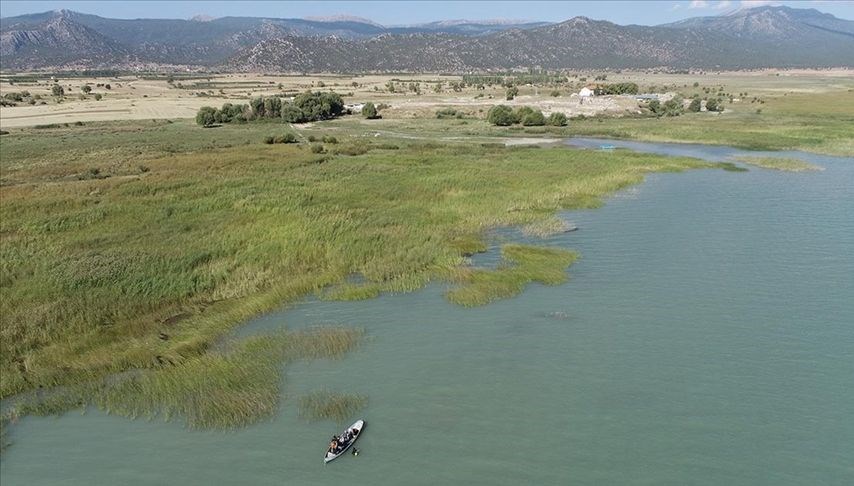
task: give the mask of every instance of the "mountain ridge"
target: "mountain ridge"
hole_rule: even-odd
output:
[[[652,68],[747,69],[769,67],[854,67],[854,22],[815,10],[765,6],[712,17],[697,17],[658,26],[624,25],[577,16],[559,23],[502,21],[440,21],[412,26],[385,27],[365,19],[337,17],[320,20],[255,17],[230,17],[194,19],[113,19],[63,10],[0,19],[0,66],[4,69],[38,69],[71,67],[132,69],[141,65],[186,66],[194,68],[232,71],[345,72],[502,70],[532,67],[551,69],[592,68]]]

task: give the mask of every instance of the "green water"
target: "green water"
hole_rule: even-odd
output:
[[[255,333],[279,327],[339,323],[364,326],[370,335],[363,348],[341,361],[304,362],[288,368],[285,405],[277,418],[233,433],[188,431],[178,423],[134,421],[90,411],[56,418],[26,418],[11,431],[14,444],[1,458],[0,477],[3,486],[34,484],[449,484],[854,485],[854,159],[798,155],[827,169],[816,173],[789,173],[755,169],[745,174],[711,170],[649,176],[646,182],[616,195],[601,209],[562,214],[581,230],[547,239],[546,243],[580,250],[583,259],[570,269],[570,282],[556,287],[533,286],[519,297],[471,310],[446,303],[439,284],[415,293],[350,303],[310,302],[250,322],[241,333]],[[297,418],[296,397],[321,388],[369,395],[360,457],[345,456],[325,467],[321,459],[327,439],[340,428],[329,422],[307,423]],[[721,160],[736,152],[727,148],[608,142],[621,146]],[[517,232],[498,233],[494,242],[519,239]],[[492,264],[494,252],[476,257],[476,264]],[[579,140],[577,144],[598,147],[599,141]]]

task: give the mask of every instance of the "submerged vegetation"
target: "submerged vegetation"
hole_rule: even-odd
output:
[[[45,397],[26,398],[13,406],[9,414],[13,417],[28,414],[44,415],[61,413],[70,409],[92,405],[112,413],[133,418],[141,416],[151,418],[161,415],[164,419],[181,418],[190,428],[232,428],[247,425],[274,414],[278,409],[281,395],[282,365],[298,359],[338,358],[358,345],[364,332],[360,329],[341,327],[325,327],[298,331],[283,331],[275,334],[250,337],[226,349],[213,351],[179,361],[180,356],[160,356],[160,368],[125,375],[109,380],[95,381],[57,390]]]
[[[366,406],[368,398],[362,395],[345,393],[336,393],[325,390],[313,392],[299,398],[299,415],[305,419],[310,421],[331,420],[341,423],[354,416],[354,414]]]
[[[465,306],[474,306],[483,305],[496,300],[517,295],[532,281],[548,285],[557,285],[567,280],[566,270],[578,257],[578,253],[560,248],[551,248],[512,244],[502,246],[503,263],[497,269],[472,269],[465,272],[460,277],[461,285],[447,292],[448,299],[455,303]]]
[[[791,158],[742,156],[735,159],[741,162],[758,167],[783,171],[793,172],[816,171],[824,170],[822,167],[800,160]]]

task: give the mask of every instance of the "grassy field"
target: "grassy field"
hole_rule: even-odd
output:
[[[484,250],[484,232],[506,224],[549,227],[558,208],[596,207],[603,196],[641,180],[645,172],[708,167],[699,161],[639,154],[593,152],[564,148],[513,147],[373,136],[372,131],[327,127],[341,143],[327,144],[323,154],[311,153],[307,143],[265,145],[262,138],[287,129],[281,124],[250,124],[203,129],[186,122],[165,123],[149,121],[19,130],[3,137],[0,235],[2,239],[0,393],[5,397],[39,388],[64,387],[52,410],[92,402],[129,417],[162,413],[185,417],[191,426],[237,426],[269,414],[274,402],[270,363],[282,361],[281,339],[246,342],[225,355],[215,346],[234,326],[250,317],[313,293],[340,298],[365,298],[382,291],[411,291],[434,279],[449,282],[451,300],[470,305],[513,295],[531,281],[558,283],[574,255],[560,251],[522,247],[504,248],[508,265],[491,273],[469,268],[467,255]],[[222,397],[227,406],[207,408],[187,388]],[[124,372],[142,373],[131,380],[103,381]],[[302,138],[320,127],[301,128]],[[258,361],[260,371],[244,367]]]

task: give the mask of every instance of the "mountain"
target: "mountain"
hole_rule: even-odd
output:
[[[783,7],[760,7],[713,17],[700,17],[658,26],[620,25],[579,16],[561,23],[506,21],[444,21],[412,26],[386,27],[360,18],[286,19],[247,17],[230,17],[183,20],[155,19],[111,19],[64,10],[0,19],[0,43],[3,69],[104,67],[127,68],[184,65],[198,68],[236,71],[341,72],[448,71],[458,72],[537,67],[552,69],[577,68],[646,68],[659,67],[717,69],[854,66],[854,23],[815,10]]]

